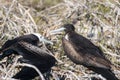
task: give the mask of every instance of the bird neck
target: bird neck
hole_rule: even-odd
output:
[[[73,31],[68,31],[70,32],[65,33],[65,37],[63,37],[67,40],[69,40],[69,36],[73,33],[75,32]]]
[[[67,35],[66,33],[64,38],[67,40],[69,40],[69,33],[67,33]]]

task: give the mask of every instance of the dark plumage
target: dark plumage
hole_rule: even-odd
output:
[[[104,54],[99,47],[95,46],[92,42],[81,35],[79,35],[79,34],[75,32],[75,29],[73,25],[71,24],[66,24],[63,26],[65,27],[60,30],[65,29],[63,30],[65,31],[65,35],[62,39],[62,42],[63,48],[65,52],[65,53],[74,63],[82,65],[94,71],[95,72],[100,74],[108,80],[118,80],[118,79],[115,75],[110,69],[111,68],[111,64],[109,60],[104,56]],[[59,30],[55,30],[53,31],[51,32],[53,33],[59,31]]]
[[[52,66],[54,66],[56,61],[55,57],[52,55],[47,51],[43,49],[41,49],[38,47],[28,43],[24,42],[20,42],[16,44],[12,46],[11,45],[11,49],[12,49],[17,52],[17,53],[23,57],[22,62],[34,65],[35,66],[42,72],[40,73],[44,73],[50,70]],[[38,74],[34,69],[26,67],[23,67],[21,71],[14,76],[13,78],[24,80],[27,80],[32,79],[37,76],[38,76]]]
[[[43,40],[47,41],[47,43],[51,43],[51,42],[44,39],[43,36],[42,36],[38,33],[32,33],[34,34],[30,34],[17,37],[11,40],[6,41],[2,46],[1,50],[0,48],[0,53],[2,52],[4,54],[0,54],[0,60],[1,59],[2,59],[7,56],[12,55],[10,54],[14,52],[14,54],[18,54],[12,49],[10,49],[8,48],[12,46],[12,45],[17,43],[21,41],[27,42],[32,44],[36,46],[38,46],[39,42]]]
[[[43,73],[44,73],[50,70],[52,66],[54,66],[56,61],[55,57],[45,48],[42,48],[42,49],[38,47],[38,42],[39,42],[41,37],[38,37],[38,34],[37,36],[33,34],[28,34],[30,35],[26,35],[19,37],[18,37],[12,40],[7,41],[2,47],[1,50],[2,54],[0,56],[1,59],[7,56],[12,54],[13,53],[23,56],[22,57],[20,60],[22,62],[34,65],[35,66]],[[20,72],[19,72],[14,76],[12,77],[14,78],[22,80],[29,80],[34,78],[34,77],[38,76],[38,74],[34,69],[27,67],[23,67]],[[48,41],[47,41],[48,43],[50,42]]]
[[[46,50],[45,49],[41,49],[38,47],[26,42],[22,41],[19,42],[9,47],[9,49],[13,50],[14,51],[18,54],[22,56],[24,58],[21,58],[21,61],[25,63],[31,64],[37,67],[41,72],[42,73],[44,73],[50,70],[52,66],[54,66],[56,61],[55,57],[50,53]],[[38,76],[38,74],[34,69],[27,67],[23,67],[21,71],[16,74],[13,78],[19,79],[22,80],[27,80],[32,79],[37,76]]]

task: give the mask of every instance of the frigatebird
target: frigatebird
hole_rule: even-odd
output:
[[[38,34],[28,34],[30,35],[26,35],[18,37],[12,40],[9,40],[2,46],[1,51],[2,54],[0,55],[1,59],[2,59],[7,56],[11,55],[13,53],[23,56],[22,57],[20,60],[22,62],[27,63],[33,65],[38,68],[41,72],[41,73],[45,73],[51,69],[51,67],[55,65],[56,60],[54,56],[46,49],[45,48],[43,49],[42,47],[42,50],[39,46],[38,48],[38,42],[43,41],[46,43],[48,43],[52,44],[52,42],[45,39],[40,35]],[[23,67],[20,72],[19,72],[14,76],[13,77],[13,78],[23,80],[28,80],[32,79],[37,76],[38,76],[38,74],[33,68],[27,67]]]
[[[54,56],[48,51],[44,49],[42,49],[29,43],[21,41],[22,42],[19,42],[10,47],[12,49],[18,53],[18,54],[22,56],[23,60],[22,58],[22,62],[29,64],[31,64],[38,68],[39,69],[41,73],[45,73],[49,71],[51,68],[51,67],[55,65],[56,60]],[[32,68],[27,67],[23,67],[21,71],[19,72],[14,76],[13,77],[13,78],[23,80],[27,80],[35,78],[37,75],[38,77],[38,73]]]
[[[54,56],[53,55],[49,53],[50,52],[44,49],[42,49],[37,46],[36,46],[24,41],[19,41],[21,42],[18,42],[10,46],[9,49],[13,50],[13,51],[22,56],[23,57],[19,60],[25,63],[33,65],[39,69],[41,73],[45,73],[49,71],[50,69],[51,71],[51,67],[55,65],[56,60]],[[38,73],[32,68],[28,67],[23,67],[20,72],[19,72],[14,76],[13,77],[13,78],[23,80],[29,80],[34,79],[37,75],[38,77]]]
[[[52,42],[44,38],[41,34],[37,33],[33,33],[31,34],[23,35],[15,38],[11,40],[8,40],[3,44],[1,50],[0,48],[0,53],[3,53],[1,54],[0,55],[0,59],[2,59],[7,56],[11,55],[12,53],[17,54],[15,51],[9,48],[10,47],[14,44],[20,42],[20,41],[24,41],[32,44],[36,46],[38,46],[39,42],[43,42],[51,44],[54,44]]]
[[[65,35],[62,39],[62,43],[65,54],[71,59],[71,61],[75,62],[74,63],[82,65],[92,70],[97,73],[102,75],[102,76],[108,80],[119,80],[112,71],[111,68],[112,64],[111,63],[105,56],[103,52],[99,47],[95,45],[89,40],[76,32],[75,33],[75,29],[74,25],[70,24],[64,24],[63,27],[57,30],[54,30],[49,33],[55,34],[59,33],[57,32],[65,31]]]

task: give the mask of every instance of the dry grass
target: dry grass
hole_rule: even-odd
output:
[[[56,79],[54,80],[58,80],[61,78],[65,78],[65,80],[90,80],[91,77],[94,76],[101,78],[103,78],[101,76],[97,74],[93,74],[93,72],[88,70],[84,67],[80,65],[77,65],[73,63],[67,58],[62,49],[61,42],[61,37],[63,36],[53,36],[49,35],[49,31],[59,28],[62,24],[67,23],[72,23],[76,26],[76,31],[82,35],[88,38],[95,44],[99,46],[103,50],[107,57],[113,64],[116,67],[113,67],[114,72],[119,78],[120,79],[120,31],[120,1],[118,0],[62,0],[55,0],[59,2],[57,2],[52,4],[52,1],[48,0],[50,1],[49,3],[44,1],[45,0],[34,0],[30,2],[29,0],[24,2],[24,4],[22,0],[16,1],[18,0],[10,0],[4,1],[6,0],[1,0],[0,3],[0,42],[1,46],[6,40],[25,34],[36,32],[38,32],[55,42],[54,46],[52,46],[52,52],[53,52],[55,56],[59,61],[55,67],[54,66],[51,75],[52,75],[51,80]],[[8,80],[14,75],[16,71],[15,67],[17,64],[17,59],[12,57],[13,61],[13,62],[7,65],[9,66],[4,66],[8,63],[6,63],[7,58],[1,61],[0,62],[5,64],[1,66],[0,67],[0,75],[2,79],[8,79]]]

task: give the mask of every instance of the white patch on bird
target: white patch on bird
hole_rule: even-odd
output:
[[[38,37],[38,38],[40,42],[42,38],[44,38],[41,34],[37,33],[31,33],[34,35],[37,37]]]
[[[69,37],[67,33],[65,36],[66,41],[67,40],[69,40]]]

